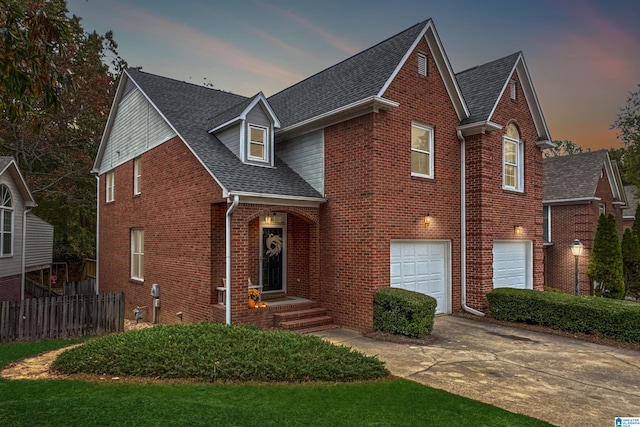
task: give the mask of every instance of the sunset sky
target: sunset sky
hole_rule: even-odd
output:
[[[309,1],[301,0],[68,0],[69,12],[81,17],[85,30],[102,33],[112,29],[121,56],[132,66],[142,66],[144,71],[198,84],[210,83],[216,88],[251,97],[261,90],[268,96],[428,18],[432,18],[455,72],[523,50],[552,138],[556,140],[570,140],[585,148],[597,149],[623,146],[610,126],[632,90],[637,90],[640,79],[640,4],[637,0],[528,0],[509,1],[487,0],[340,0]]]

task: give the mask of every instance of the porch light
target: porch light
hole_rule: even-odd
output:
[[[431,223],[432,218],[430,214],[431,213],[427,213],[423,220],[424,224],[425,227],[429,227],[429,226]]]
[[[514,225],[514,232],[517,236],[518,235],[522,233],[522,227],[519,225]]]
[[[264,221],[265,224],[271,224],[272,220],[272,218],[270,214],[267,214]]]

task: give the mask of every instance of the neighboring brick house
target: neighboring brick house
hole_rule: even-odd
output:
[[[32,213],[31,208],[35,207],[36,203],[15,161],[12,157],[1,156],[0,161],[0,301],[14,301],[26,296],[23,289],[23,282],[26,272],[51,269],[53,248],[53,227]]]
[[[151,305],[150,284],[160,284],[159,322],[210,320],[270,326],[284,299],[290,307],[307,299],[324,308],[337,324],[363,330],[372,328],[374,292],[393,285],[430,294],[438,300],[437,312],[486,310],[486,293],[496,285],[543,289],[542,192],[542,149],[551,146],[549,133],[521,52],[454,74],[432,21],[427,20],[268,98],[261,93],[249,98],[129,69],[123,74],[93,170],[99,177],[99,286],[101,291],[126,291],[128,309]],[[247,305],[247,281],[263,286],[264,297],[281,300],[266,309],[250,310]],[[227,295],[219,290],[226,277]]]
[[[545,285],[558,288],[570,293],[575,293],[575,259],[570,249],[570,244],[577,238],[584,246],[583,252],[579,259],[579,286],[581,295],[589,295],[593,293],[593,286],[586,273],[597,225],[600,214],[613,214],[616,218],[619,236],[622,236],[623,226],[622,210],[627,206],[625,193],[617,166],[610,159],[606,149],[591,152],[547,158],[543,160],[544,174],[544,191],[543,224],[545,240]]]
[[[622,215],[623,221],[623,229],[632,228],[635,220],[636,210],[637,209],[639,196],[637,191],[637,187],[633,185],[625,185],[624,188],[625,196],[626,194],[627,207],[623,209]]]

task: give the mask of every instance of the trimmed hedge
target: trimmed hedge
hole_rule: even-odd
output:
[[[433,297],[417,292],[391,287],[378,290],[374,296],[374,328],[378,331],[400,334],[415,338],[421,337],[430,334],[432,330],[437,302]]]
[[[590,334],[596,334],[621,341],[640,342],[640,304],[629,301],[624,301],[593,297],[576,296],[554,292],[542,292],[533,290],[504,288],[499,288],[487,293],[490,315],[496,319],[544,325],[557,329]]]

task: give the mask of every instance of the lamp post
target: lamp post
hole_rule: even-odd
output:
[[[574,256],[575,260],[575,295],[578,296],[580,295],[579,284],[579,280],[578,261],[579,257],[582,253],[584,246],[577,238],[570,245],[571,251]]]

